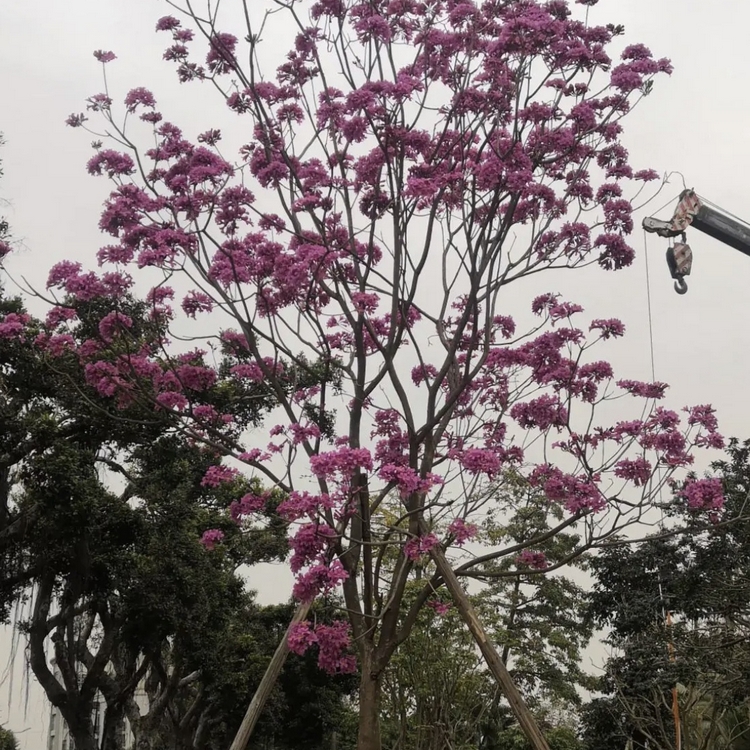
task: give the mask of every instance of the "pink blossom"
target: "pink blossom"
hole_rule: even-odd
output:
[[[222,342],[235,352],[240,351],[249,351],[249,347],[246,336],[242,333],[232,330],[225,330],[220,333],[220,338]]]
[[[627,234],[633,231],[632,206],[629,201],[622,199],[615,199],[606,202],[602,205],[605,217],[604,228],[608,231],[614,231]]]
[[[534,314],[539,315],[546,311],[555,304],[559,295],[554,293],[546,293],[535,298],[532,302],[531,309]]]
[[[315,634],[319,650],[318,657],[318,666],[328,674],[348,674],[356,671],[356,662],[353,655],[348,653],[351,646],[351,638],[348,624],[343,621],[337,621],[331,624],[321,624],[316,627]]]
[[[330,565],[320,564],[314,565],[298,577],[293,588],[293,596],[299,601],[311,601],[322,592],[329,592],[349,577],[339,559],[335,559]]]
[[[182,308],[189,317],[195,318],[197,312],[211,312],[214,308],[214,302],[212,298],[202,292],[194,290],[186,294],[182,302]]]
[[[181,393],[170,391],[172,392],[167,392],[159,393],[156,398],[157,403],[166,408],[180,411],[184,409],[188,406],[188,399]]]
[[[301,526],[290,540],[290,545],[294,553],[290,562],[291,571],[296,574],[305,566],[311,564],[337,537],[336,531],[326,524],[310,523]]]
[[[350,477],[357,469],[373,470],[372,459],[369,450],[364,448],[354,449],[343,446],[336,450],[324,453],[311,457],[310,464],[314,475],[323,478],[331,478],[338,474],[344,477]]]
[[[210,40],[210,50],[206,57],[206,61],[209,71],[215,74],[223,74],[231,72],[235,61],[234,52],[238,41],[236,37],[229,33],[221,32],[213,35]]]
[[[217,375],[215,371],[200,365],[184,364],[176,367],[175,373],[179,381],[184,387],[194,391],[201,392],[207,390],[217,382]]]
[[[107,343],[111,343],[116,335],[127,329],[132,328],[133,322],[130,317],[117,311],[114,311],[107,314],[99,323],[98,330],[103,341]]]
[[[79,360],[82,362],[99,354],[102,348],[100,340],[88,339],[79,344],[78,351]]]
[[[514,335],[516,328],[516,323],[510,316],[500,315],[496,315],[493,319],[493,325],[500,333],[503,339],[509,339]]]
[[[356,292],[351,294],[351,298],[355,309],[357,312],[370,314],[374,313],[377,309],[379,301],[379,295],[372,293]]]
[[[688,413],[688,424],[693,425],[698,425],[710,432],[715,432],[718,428],[718,421],[716,417],[715,410],[711,405],[706,404],[692,407],[688,407],[684,410]]]
[[[110,178],[122,175],[131,175],[135,170],[135,164],[129,155],[109,149],[100,151],[90,159],[87,165],[88,172],[92,175],[101,175],[106,172]]]
[[[156,103],[153,94],[148,90],[142,87],[138,87],[129,91],[125,98],[125,104],[128,112],[134,113],[139,106],[143,106],[149,108],[155,107]]]
[[[116,59],[116,55],[112,51],[97,50],[93,54],[96,59],[100,62],[104,64],[112,61]]]
[[[582,365],[578,370],[577,374],[579,378],[583,378],[598,382],[612,378],[614,374],[611,364],[604,361],[598,361]]]
[[[660,399],[664,397],[664,393],[668,387],[668,384],[660,382],[649,383],[631,380],[618,380],[617,385],[625,390],[632,395],[650,399]]]
[[[646,170],[641,170],[634,173],[633,179],[646,182],[649,181],[653,181],[659,179],[659,174],[655,170],[651,169],[644,169]]]
[[[121,399],[127,400],[129,394],[132,390],[132,385],[126,379],[122,377],[117,367],[111,363],[104,361],[100,361],[86,364],[84,368],[84,373],[87,383],[93,387],[101,396],[110,397],[118,396]]]
[[[255,448],[248,451],[240,453],[237,458],[242,461],[251,462],[263,459],[264,454],[260,449]]]
[[[469,448],[460,457],[460,463],[470,472],[476,474],[485,473],[492,476],[498,473],[501,467],[501,459],[497,451],[478,448]]]
[[[266,505],[266,497],[252,493],[247,493],[241,497],[238,501],[233,501],[230,506],[230,515],[235,522],[239,522],[243,518],[263,510]]]
[[[463,545],[463,544],[476,536],[478,532],[478,527],[474,524],[466,523],[465,519],[461,518],[456,518],[448,525],[448,531],[454,538],[457,545]]]
[[[635,459],[624,459],[618,462],[614,471],[615,476],[633,482],[635,486],[644,486],[651,479],[652,467],[649,461],[642,457]]]
[[[242,363],[244,364],[235,365],[230,368],[230,372],[236,377],[241,378],[245,378],[254,382],[258,383],[263,381],[265,377],[261,368],[256,363]]]
[[[317,637],[311,623],[307,621],[292,624],[289,630],[287,641],[291,652],[301,656],[313,645],[317,643]]]
[[[8,313],[0,322],[0,338],[11,339],[22,339],[26,324],[30,321],[30,317],[26,314]]]
[[[437,536],[431,532],[423,536],[410,538],[404,545],[404,553],[406,557],[412,560],[417,560],[424,555],[428,554],[432,548],[438,545],[439,541]]]
[[[316,439],[320,437],[320,430],[317,425],[310,423],[304,425],[299,423],[294,423],[289,426],[289,433],[290,433],[293,445],[298,445],[303,442]]]
[[[426,364],[428,365],[420,365],[413,368],[411,372],[411,377],[412,381],[416,386],[428,380],[428,378],[432,378],[436,377],[438,373],[436,368],[432,365]]]
[[[172,16],[164,16],[157,21],[156,28],[157,31],[174,30],[180,27],[181,23],[178,19]]]
[[[81,127],[86,122],[88,118],[82,113],[71,113],[65,121],[66,125],[70,127]]]
[[[209,529],[204,532],[199,542],[206,548],[204,549],[211,551],[215,548],[216,544],[221,542],[225,536],[224,532],[218,529]]]
[[[133,248],[125,245],[110,245],[100,248],[96,255],[100,265],[121,263],[126,264],[130,262],[134,256],[134,252]]]
[[[221,139],[222,135],[220,129],[210,129],[198,135],[197,139],[199,143],[204,143],[211,146],[216,145]],[[228,190],[232,190],[229,187]]]
[[[45,345],[47,351],[54,357],[60,357],[67,351],[74,351],[76,343],[72,335],[66,334],[59,335],[53,335],[48,338]]]
[[[333,506],[333,499],[328,495],[314,495],[307,492],[294,491],[288,495],[286,499],[279,504],[277,511],[281,517],[291,522],[307,517],[311,518],[315,518],[318,512],[324,509],[331,509]]]
[[[112,101],[110,97],[104,93],[100,93],[92,96],[87,99],[87,109],[96,112],[108,111],[111,107]]]
[[[217,487],[222,484],[234,481],[239,475],[239,471],[234,468],[222,465],[214,465],[209,467],[201,481],[201,485],[205,487]]]
[[[602,511],[606,506],[606,502],[597,485],[598,477],[589,478],[584,475],[578,476],[567,474],[558,468],[550,465],[540,465],[534,469],[529,477],[529,481],[532,486],[541,487],[550,500],[562,503],[568,511],[575,514],[584,511]]]
[[[536,428],[543,431],[547,430],[553,427],[560,429],[568,423],[568,410],[560,401],[558,397],[545,394],[529,401],[516,403],[511,407],[510,414],[519,424],[524,429]]]
[[[548,567],[546,556],[543,552],[524,549],[516,558],[516,562],[521,565],[538,570],[542,570]]]
[[[442,478],[436,475],[431,474],[422,479],[416,471],[406,466],[402,466],[391,464],[386,464],[379,470],[379,475],[383,480],[396,483],[398,487],[400,494],[405,497],[415,492],[427,492],[436,484],[442,483]]]
[[[452,602],[444,602],[437,599],[431,599],[426,602],[426,606],[432,609],[437,615],[442,616],[446,615],[452,606]]]
[[[594,248],[601,248],[599,260],[599,265],[607,270],[619,270],[632,264],[635,254],[633,250],[625,241],[621,235],[609,232],[598,236],[594,243]]]
[[[173,299],[175,292],[170,286],[158,286],[151,289],[147,295],[147,300],[150,304],[155,306],[162,305],[166,300]]]
[[[691,510],[719,510],[723,507],[725,499],[721,480],[716,478],[689,479],[683,488],[682,494]]]
[[[61,261],[52,267],[48,275],[47,284],[47,288],[58,288],[64,286],[68,279],[79,274],[82,268],[81,264],[77,262],[67,261]]]
[[[602,339],[616,338],[624,336],[625,328],[623,323],[616,319],[598,319],[591,322],[589,330],[600,330]]]
[[[343,0],[319,0],[313,4],[311,11],[311,17],[316,20],[324,16],[340,19],[343,18],[346,12],[346,7]]]

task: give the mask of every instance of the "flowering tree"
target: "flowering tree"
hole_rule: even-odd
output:
[[[229,458],[204,481],[217,485],[248,472],[264,481],[266,490],[248,494],[232,509],[237,518],[250,518],[265,505],[264,492],[279,488],[287,497],[278,509],[290,524],[295,597],[304,605],[323,592],[342,589],[347,617],[338,625],[308,623],[303,605],[288,642],[295,651],[317,648],[320,665],[331,672],[361,668],[359,749],[379,749],[378,705],[383,669],[438,586],[445,583],[536,748],[545,746],[455,575],[480,572],[498,558],[512,556],[521,570],[549,568],[536,538],[452,560],[450,550],[468,544],[486,512],[497,511],[498,484],[510,469],[566,514],[545,535],[575,529],[580,539],[575,554],[642,518],[657,488],[693,460],[693,448],[721,446],[710,407],[688,409],[686,419],[657,404],[667,385],[616,379],[609,363],[593,358],[591,348],[625,333],[621,322],[609,319],[581,320],[583,309],[551,292],[511,317],[506,288],[540,272],[597,265],[610,272],[631,264],[632,193],[657,175],[649,170],[634,172],[620,140],[622,118],[669,64],[638,43],[625,47],[615,62],[608,50],[623,29],[589,23],[589,9],[560,0],[434,0],[255,0],[235,19],[221,17],[212,3],[201,13],[189,1],[157,23],[181,82],[210,82],[246,133],[237,161],[221,154],[218,128],[191,138],[161,115],[152,92],[139,86],[125,95],[123,114],[108,89],[88,99],[88,114],[71,114],[68,124],[86,128],[92,112],[103,120],[108,143],[97,142],[87,170],[115,182],[99,224],[112,241],[98,252],[103,276],[66,261],[52,269],[48,286],[68,299],[105,296],[112,302],[95,335],[77,351],[96,390],[126,404],[133,397],[132,374],[160,410],[169,410],[192,436],[221,449]],[[154,283],[147,301],[180,335],[190,333],[168,302],[179,295],[183,313],[229,361],[220,375],[266,386],[280,405],[264,439],[237,435],[232,408],[195,407],[186,394],[206,388],[218,378],[207,349],[183,354],[168,339],[109,357],[110,344],[129,340],[131,323],[118,309],[118,297],[134,284],[127,267]],[[721,505],[720,487],[698,479],[684,491],[695,507],[715,509]],[[430,557],[436,566],[419,597],[405,601],[406,584]],[[603,402],[626,396],[621,422],[600,417]],[[292,50],[273,61],[278,43],[289,31]],[[150,131],[153,145],[142,151],[140,130]],[[66,336],[64,315],[49,335]],[[95,54],[105,66],[116,58],[110,51]],[[207,547],[222,543],[217,532],[206,538]]]

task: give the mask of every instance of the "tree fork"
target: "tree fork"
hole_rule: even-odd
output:
[[[294,614],[287,629],[272,658],[260,683],[257,688],[249,705],[240,727],[231,745],[229,750],[245,750],[272,690],[276,683],[289,653],[288,638],[291,628],[306,619],[312,606],[312,602],[307,602],[299,605]]]
[[[514,682],[504,662],[490,640],[478,617],[477,613],[448,561],[442,548],[437,544],[431,551],[436,567],[460,614],[478,645],[492,674],[502,689],[513,713],[534,750],[549,750],[549,746],[535,719]]]

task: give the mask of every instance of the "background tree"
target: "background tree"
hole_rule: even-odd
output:
[[[607,663],[601,687],[606,694],[587,711],[587,745],[601,748],[609,739],[600,732],[609,723],[620,734],[636,739],[636,744],[672,748],[676,746],[672,691],[677,691],[683,743],[690,747],[744,747],[750,732],[748,669],[750,665],[750,589],[747,584],[749,541],[747,511],[750,471],[750,444],[731,441],[727,460],[713,464],[724,485],[726,503],[718,527],[702,529],[690,504],[679,500],[669,510],[669,515],[679,517],[686,531],[669,537],[669,525],[656,536],[632,548],[621,545],[611,547],[593,561],[597,581],[590,608],[595,621],[612,629],[608,641],[617,650]]]
[[[507,495],[498,504],[504,511],[488,518],[481,536],[495,547],[518,548],[521,552],[488,565],[479,577],[485,587],[470,598],[529,705],[548,730],[564,731],[558,720],[551,721],[551,705],[559,714],[575,710],[581,702],[577,688],[591,683],[581,669],[581,651],[591,639],[592,626],[585,616],[585,591],[560,571],[542,575],[541,567],[556,568],[565,563],[580,541],[572,534],[553,534],[531,554],[523,551],[529,540],[547,533],[562,520],[561,510],[518,477],[506,476],[494,489]],[[500,747],[514,731],[522,733],[513,742],[525,743],[521,729],[502,703],[502,694],[483,665],[483,660],[448,596],[444,594],[422,610],[410,638],[401,644],[384,676],[383,721],[385,746],[401,748]],[[417,597],[424,587],[419,580],[410,584],[408,597]],[[435,572],[429,563],[419,570],[422,576]],[[575,556],[575,566],[585,567],[586,557]],[[575,738],[575,721],[565,730]]]
[[[201,533],[233,499],[227,487],[217,494],[200,482],[217,458],[173,434],[170,416],[132,406],[113,415],[96,391],[86,384],[86,372],[76,356],[59,352],[50,360],[49,350],[67,343],[47,340],[47,349],[30,348],[23,333],[42,326],[27,315],[18,300],[3,298],[4,328],[0,343],[0,392],[4,428],[0,453],[2,504],[1,526],[4,612],[31,587],[33,606],[28,621],[22,625],[28,632],[31,667],[54,706],[60,709],[79,748],[93,747],[92,705],[107,679],[115,654],[127,654],[135,670],[112,697],[113,721],[105,723],[113,739],[140,676],[156,665],[181,679],[194,670],[174,663],[174,653],[195,655],[208,627],[216,636],[224,623],[221,614],[236,606],[243,586],[233,573],[239,563],[282,558],[286,553],[285,524],[276,516],[266,528],[241,534],[231,521],[227,531],[235,537],[235,550],[222,558],[208,555],[199,542]],[[158,325],[143,318],[141,306],[124,307],[145,336],[158,332]],[[160,652],[169,642],[172,664],[160,664]],[[57,674],[47,665],[47,648],[53,644]],[[112,492],[113,473],[124,479],[122,492]],[[77,335],[88,336],[83,312]]]
[[[13,733],[9,730],[4,728],[0,728],[0,750],[18,750],[19,744],[17,739]]]
[[[470,576],[486,584],[483,594],[486,603],[483,610],[493,610],[497,622],[492,631],[497,642],[502,645],[502,657],[509,665],[514,678],[526,695],[534,698],[537,705],[551,702],[559,707],[574,708],[580,704],[579,688],[590,686],[590,678],[581,670],[582,652],[593,636],[593,625],[586,615],[586,588],[574,580],[583,578],[580,573],[588,570],[588,555],[580,553],[581,537],[575,530],[557,531],[564,518],[563,510],[535,487],[513,473],[505,476],[498,488],[503,500],[495,505],[503,511],[495,511],[486,519],[485,530],[490,546],[518,550],[495,560]]]

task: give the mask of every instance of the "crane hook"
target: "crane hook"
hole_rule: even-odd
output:
[[[675,280],[674,287],[677,293],[682,295],[688,292],[687,284],[683,278],[690,274],[692,265],[692,251],[685,241],[685,235],[683,233],[681,242],[674,243],[674,246],[669,248],[666,253],[666,258],[671,277]]]
[[[688,287],[686,282],[684,278],[680,278],[674,282],[674,286],[675,290],[678,294],[683,295],[688,292]]]

